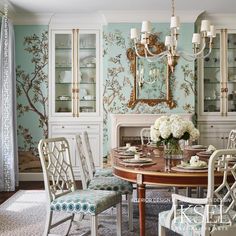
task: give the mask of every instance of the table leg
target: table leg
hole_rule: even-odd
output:
[[[139,215],[140,231],[140,236],[145,236],[145,199],[146,201],[145,196],[145,185],[142,184],[137,186],[138,188],[138,194],[139,210]]]

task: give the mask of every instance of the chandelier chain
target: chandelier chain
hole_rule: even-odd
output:
[[[174,0],[172,0],[172,16],[175,16],[175,9]]]

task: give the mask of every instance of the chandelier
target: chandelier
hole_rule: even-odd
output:
[[[142,24],[141,33],[139,34],[136,28],[131,28],[131,39],[134,40],[135,54],[140,58],[146,58],[149,62],[153,62],[157,59],[161,59],[167,56],[167,61],[172,71],[173,71],[179,57],[183,57],[186,61],[193,61],[198,58],[204,58],[210,55],[212,48],[212,42],[214,37],[216,37],[215,27],[207,20],[202,20],[201,23],[200,33],[193,33],[192,39],[193,49],[193,54],[183,51],[179,51],[177,45],[178,47],[178,39],[179,33],[178,33],[180,26],[180,22],[179,17],[175,15],[175,4],[174,0],[172,0],[172,13],[170,27],[170,35],[165,37],[165,50],[159,53],[153,53],[152,48],[150,44],[150,38],[153,34],[151,32],[151,21],[143,21]],[[144,55],[141,55],[139,50],[141,44],[144,51]],[[204,53],[204,52],[208,43],[208,52]]]

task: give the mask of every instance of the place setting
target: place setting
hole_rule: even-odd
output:
[[[137,154],[134,154],[133,158],[129,159],[123,159],[121,163],[122,164],[126,166],[144,166],[156,164],[151,158],[146,157],[146,155],[143,155],[139,153],[135,153]]]
[[[181,161],[181,164],[179,164],[171,168],[172,170],[180,172],[207,172],[208,170],[208,165],[206,161],[204,161],[200,160],[198,156],[192,156],[190,160],[191,161]]]

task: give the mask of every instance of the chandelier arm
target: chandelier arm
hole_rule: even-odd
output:
[[[135,42],[135,51],[136,55],[140,58],[146,58],[146,56],[141,56],[138,52],[138,50]]]
[[[145,44],[145,47],[147,51],[150,55],[156,57],[154,58],[159,58],[160,57],[161,58],[166,55],[168,50],[162,52],[158,54],[156,54],[152,53],[149,49],[148,44]]]

